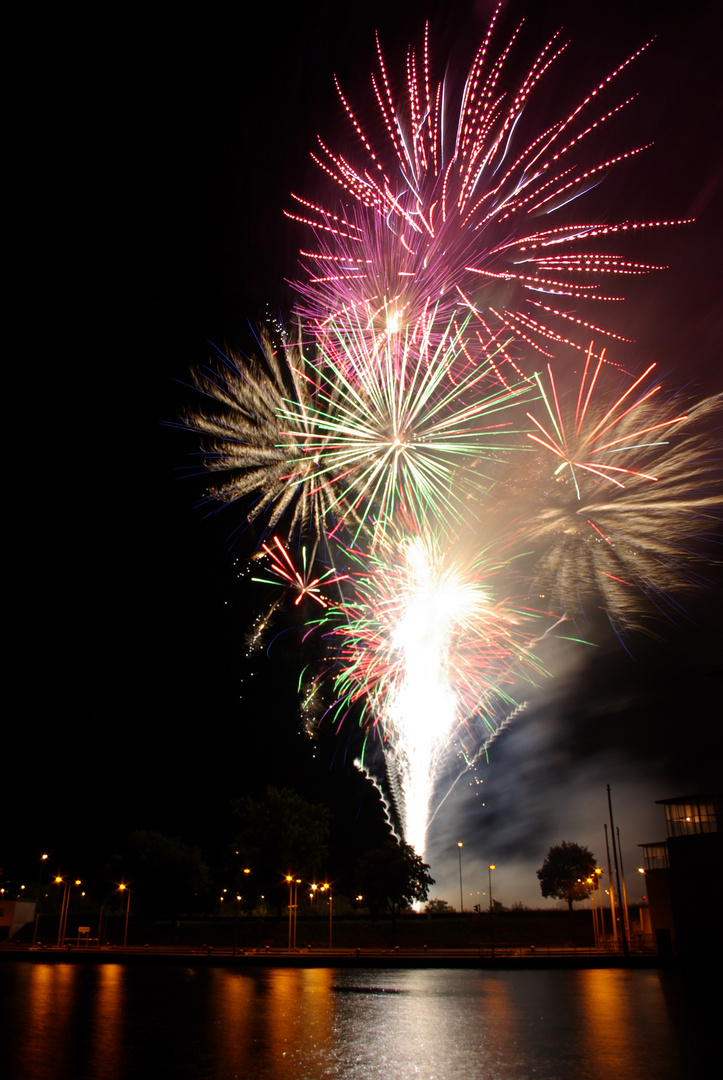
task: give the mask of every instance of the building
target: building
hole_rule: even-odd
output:
[[[723,836],[720,830],[723,802],[721,795],[692,795],[657,801],[664,807],[668,839],[656,843],[642,844],[651,926],[661,954],[674,952],[687,962],[723,960],[723,937],[721,925],[721,910],[723,879]]]

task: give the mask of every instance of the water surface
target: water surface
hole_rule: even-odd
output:
[[[246,972],[210,967],[45,964],[17,962],[0,967],[4,1035],[0,1057],[0,1074],[10,1080],[127,1080],[146,1077],[215,1080],[402,1080],[650,1080],[694,1080],[709,1075],[706,1055],[712,1039],[705,1022],[705,997],[678,972],[606,970],[572,971],[523,971],[260,969]]]

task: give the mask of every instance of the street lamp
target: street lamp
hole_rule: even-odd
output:
[[[331,886],[325,883],[320,887],[324,891],[328,891],[329,895],[329,949],[332,950],[332,916],[333,912],[332,899],[332,893]]]
[[[462,871],[461,854],[462,854],[463,842],[458,842],[459,874],[460,896],[460,913],[463,913],[464,909],[463,904]]]
[[[301,879],[295,879],[294,884],[294,909],[293,932],[293,944],[294,950],[296,950],[297,942],[297,924],[298,902],[298,885],[302,883]]]
[[[289,886],[289,914],[288,937],[288,951],[291,952],[292,944],[292,922],[293,900],[293,882],[294,880],[293,875],[287,874],[285,879]]]
[[[63,929],[66,905],[70,883],[65,881],[59,874],[54,878],[54,883],[59,885],[62,884],[64,888],[61,906],[57,943],[60,948],[63,936]]]
[[[494,926],[492,918],[493,914],[493,903],[491,879],[491,872],[496,868],[495,864],[489,864],[488,868],[489,890],[489,902],[490,924],[491,952],[494,958]]]
[[[131,890],[122,882],[118,887],[119,891],[128,893],[128,897],[125,920],[123,948],[127,947],[127,938],[129,915],[131,896]]]
[[[589,888],[589,893],[591,901],[591,905],[594,937],[594,943],[596,950],[599,946],[600,936],[598,926],[598,915],[595,903],[595,883],[596,879],[592,877],[587,877],[585,881]]]
[[[292,939],[293,941],[293,948],[296,949],[296,917],[298,894],[298,885],[301,884],[301,879],[297,879],[292,875],[288,874],[285,878],[289,885],[289,921],[288,950],[292,951]],[[292,936],[292,925],[293,927],[293,939]]]

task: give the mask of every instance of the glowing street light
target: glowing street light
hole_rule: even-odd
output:
[[[128,897],[127,904],[125,921],[124,936],[123,947],[127,947],[127,938],[129,915],[131,896],[131,891],[125,883],[120,883],[118,887],[119,891],[128,893]]]
[[[298,885],[302,883],[301,879],[296,878],[289,874],[285,878],[289,885],[289,923],[288,950],[292,951],[292,940],[294,951],[296,948],[296,934],[298,898]],[[292,926],[293,928],[293,937],[292,934]]]
[[[327,882],[321,886],[322,891],[328,891],[329,895],[329,949],[332,950],[332,916],[333,912],[332,899],[332,892],[331,887]]]
[[[67,881],[60,875],[56,875],[54,879],[54,883],[60,885],[61,883],[64,887],[59,926],[58,939],[58,946],[63,945],[65,940],[70,898],[70,889],[71,883],[79,887],[82,883],[80,879],[75,879],[73,882]]]
[[[59,874],[54,879],[55,884],[64,886],[58,932],[58,936],[57,943],[59,947],[61,946],[63,934],[63,928],[66,903],[68,895],[69,885],[70,883],[65,881]]]
[[[462,869],[461,856],[462,853],[463,843],[458,841],[459,872],[460,900],[460,913],[463,913],[464,909],[463,904]]]
[[[493,901],[491,879],[491,872],[496,868],[495,864],[489,864],[488,868],[489,890],[489,902],[490,924],[491,950],[492,955],[494,958],[494,926],[492,917],[493,913]]]

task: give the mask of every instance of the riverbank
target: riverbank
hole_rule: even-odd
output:
[[[644,953],[629,955],[585,949],[521,949],[501,946],[495,949],[364,949],[286,950],[278,949],[244,950],[222,949],[205,946],[190,949],[146,946],[142,948],[74,946],[42,948],[7,944],[0,947],[0,962],[25,961],[36,963],[103,964],[176,964],[232,967],[240,970],[263,967],[316,968],[467,969],[652,969],[677,967],[675,959]]]

